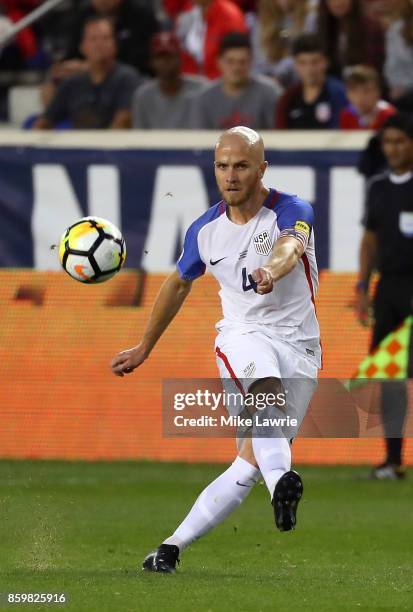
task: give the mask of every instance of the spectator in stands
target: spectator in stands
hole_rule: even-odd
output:
[[[35,32],[32,27],[28,27],[18,33],[16,37],[4,48],[0,48],[0,70],[9,71],[45,68],[45,58],[42,53]],[[39,0],[3,0],[0,3],[0,16],[3,15],[1,19],[0,30],[6,33],[13,24],[19,21],[39,4]]]
[[[34,125],[34,129],[49,129],[64,121],[68,121],[70,126],[77,129],[126,128],[131,127],[131,114],[130,110],[133,93],[139,83],[139,75],[134,68],[116,62],[117,49],[112,22],[108,18],[96,17],[86,22],[81,45],[81,50],[88,63],[87,70],[65,80],[59,87],[55,96],[47,108],[43,116],[38,119]]]
[[[191,107],[194,94],[200,90],[205,83],[205,78],[189,75],[181,75],[181,51],[179,42],[174,34],[170,32],[162,32],[154,35],[151,44],[152,67],[156,77],[138,88],[134,95],[132,107],[133,127],[140,129],[181,129],[190,127]]]
[[[347,107],[342,110],[340,116],[340,129],[380,129],[387,118],[396,113],[396,108],[391,104],[381,98],[380,78],[376,70],[372,67],[360,65],[345,69],[344,76],[347,97],[350,103]]]
[[[374,21],[385,31],[393,20],[398,17],[400,12],[397,6],[402,1],[398,0],[363,0],[363,7],[365,15],[371,20]],[[402,0],[403,4],[406,1]]]
[[[194,101],[193,125],[195,128],[224,130],[239,125],[243,125],[258,130],[273,129],[276,105],[281,92],[281,87],[266,77],[260,76],[255,77],[251,75],[252,54],[250,41],[247,34],[234,32],[224,36],[221,42],[219,56],[219,65],[222,72],[222,78],[211,84],[197,96]]]
[[[384,38],[383,31],[377,23],[368,19],[363,13],[362,1],[358,0],[320,0],[318,19],[318,30],[323,47],[329,62],[329,73],[341,78],[345,66],[360,64],[373,65],[381,75],[384,57]]]
[[[400,9],[399,18],[393,21],[386,32],[386,42],[385,49],[386,53],[384,71],[387,84],[389,88],[390,99],[402,109],[408,111],[413,111],[413,3],[402,0],[397,3]]]
[[[138,3],[133,0],[88,0],[80,10],[71,29],[71,36],[66,54],[66,61],[60,65],[61,75],[54,74],[63,78],[84,67],[84,62],[79,51],[84,23],[93,16],[103,16],[111,19],[113,23],[117,41],[119,61],[133,66],[143,74],[150,73],[149,62],[149,43],[152,35],[160,29],[153,9],[149,3]]]
[[[341,110],[348,104],[343,84],[335,78],[327,76],[328,62],[317,34],[303,34],[294,41],[292,50],[295,66],[299,79],[299,83],[290,87],[279,100],[276,124],[277,129],[333,129],[339,127],[339,118]]]
[[[237,5],[229,0],[194,0],[191,7],[178,16],[175,23],[175,29],[183,50],[183,73],[188,74],[197,74],[205,76],[209,79],[214,79],[220,76],[220,68],[218,60],[220,43],[223,36],[232,31],[247,32],[247,27],[244,15]]]
[[[313,0],[260,0],[256,17],[250,15],[251,27],[251,37],[253,53],[253,68],[254,72],[275,77],[284,86],[290,86],[295,79],[294,64],[291,54],[292,41],[300,34],[304,32],[312,32],[316,30],[317,22],[317,3]]]

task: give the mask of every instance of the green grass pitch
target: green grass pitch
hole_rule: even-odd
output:
[[[304,496],[299,508],[298,525],[296,532],[280,533],[275,528],[268,494],[264,486],[258,485],[242,506],[221,525],[186,551],[176,575],[144,574],[140,569],[142,557],[173,531],[203,487],[223,470],[223,466],[141,463],[1,462],[0,467],[0,592],[67,593],[70,602],[63,606],[26,605],[25,609],[41,610],[54,608],[80,611],[189,611],[193,612],[305,610],[310,611],[361,610],[413,610],[413,488],[411,482],[370,482],[361,479],[368,468],[328,467],[303,467]],[[0,609],[18,609],[23,606],[5,606],[3,594]]]

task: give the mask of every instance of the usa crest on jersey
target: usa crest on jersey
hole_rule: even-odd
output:
[[[265,230],[253,236],[253,241],[255,249],[257,254],[266,256],[270,254],[272,249],[272,241],[269,232]]]

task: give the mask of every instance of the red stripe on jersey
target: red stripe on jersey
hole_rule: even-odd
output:
[[[221,216],[225,211],[226,209],[226,206],[224,200],[221,200],[219,204],[219,212]]]
[[[280,193],[275,190],[274,189],[272,197],[270,201],[266,206],[268,207],[266,208],[272,209],[274,208],[277,201],[280,196]]]
[[[315,307],[315,303],[313,285],[311,277],[310,267],[308,259],[307,254],[303,252],[302,259],[304,266],[306,276],[309,286],[311,294],[311,300]]]
[[[244,390],[241,383],[240,382],[231,366],[227,357],[220,349],[219,347],[216,347],[216,353],[218,357],[222,360],[231,377],[242,394],[245,395]]]
[[[302,259],[308,284],[310,289],[311,295],[311,300],[314,306],[316,316],[317,316],[316,309],[314,294],[313,284],[312,282],[309,262],[306,253],[303,253],[302,257],[300,258]],[[321,357],[321,369],[323,369],[323,361]],[[322,352],[322,347],[321,338],[320,340],[320,348]]]

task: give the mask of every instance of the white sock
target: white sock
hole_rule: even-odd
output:
[[[290,445],[287,439],[283,437],[277,438],[259,438],[253,438],[253,449],[256,460],[260,468],[261,473],[272,499],[275,487],[278,481],[291,467],[291,452]]]
[[[163,543],[178,546],[181,551],[191,543],[202,536],[224,520],[232,511],[236,509],[247,496],[259,478],[259,470],[242,458],[238,456],[228,469],[204,489],[195,502],[189,513],[171,537],[167,538]]]
[[[281,426],[271,425],[264,427],[258,427],[254,425],[253,429],[252,444],[255,458],[272,499],[274,491],[275,485],[285,472],[289,471],[291,467],[291,451],[289,442],[284,436]],[[282,411],[274,407],[269,407],[257,415],[261,422],[263,418],[285,417]]]

